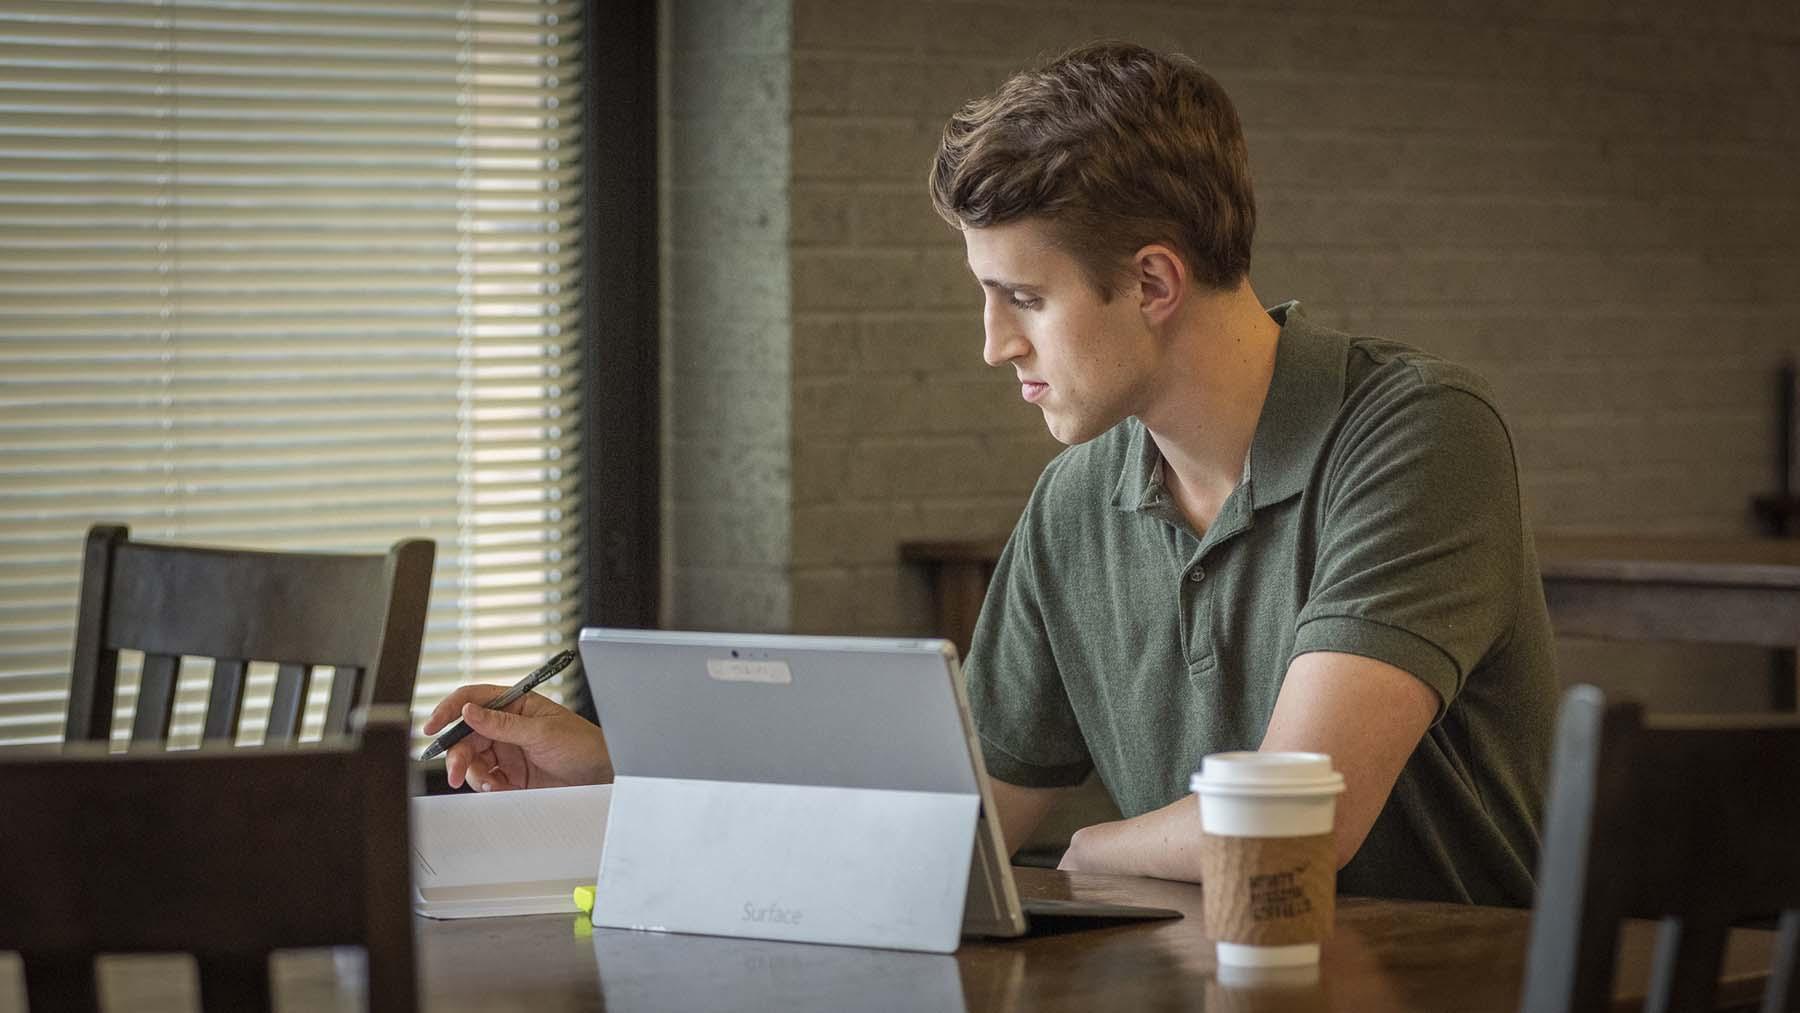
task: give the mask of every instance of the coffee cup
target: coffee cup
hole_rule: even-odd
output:
[[[1218,964],[1239,967],[1299,967],[1318,963],[1321,942],[1330,934],[1335,910],[1336,861],[1333,828],[1336,801],[1345,784],[1324,753],[1232,752],[1207,755],[1189,785],[1198,796],[1202,830],[1203,903],[1207,933],[1215,940]]]
[[[1319,964],[1284,967],[1249,967],[1220,963],[1214,980],[1206,983],[1204,990],[1204,1013],[1323,1013],[1332,1009],[1331,994],[1321,978]]]

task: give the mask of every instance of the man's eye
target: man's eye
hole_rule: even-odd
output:
[[[1027,310],[1036,309],[1041,303],[1041,299],[1033,297],[1022,297],[1015,293],[1008,293],[1008,299],[1011,305],[1017,308]]]

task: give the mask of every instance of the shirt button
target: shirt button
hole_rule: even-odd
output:
[[[1196,567],[1189,572],[1188,577],[1190,581],[1198,583],[1204,580],[1205,572],[1202,567]]]

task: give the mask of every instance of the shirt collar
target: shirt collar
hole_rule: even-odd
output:
[[[1253,510],[1295,496],[1306,486],[1319,448],[1342,405],[1346,369],[1345,337],[1306,320],[1297,301],[1290,301],[1269,309],[1270,316],[1282,326],[1277,346],[1275,368],[1260,415],[1247,462],[1247,484]],[[1162,457],[1141,422],[1133,418],[1127,451],[1112,500],[1118,509],[1137,513],[1161,503],[1167,497],[1162,484]]]
[[[1250,481],[1253,510],[1299,494],[1308,482],[1318,453],[1343,404],[1346,373],[1347,338],[1305,318],[1297,301],[1289,301],[1269,311],[1282,328],[1278,342],[1274,374],[1262,408],[1250,453]]]
[[[1121,473],[1114,490],[1113,503],[1119,509],[1126,512],[1139,512],[1159,502],[1165,495],[1162,483],[1162,462],[1160,453],[1142,423],[1134,417],[1129,422],[1130,433]]]

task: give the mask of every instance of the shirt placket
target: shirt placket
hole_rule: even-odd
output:
[[[1216,670],[1218,651],[1212,636],[1213,625],[1212,614],[1216,600],[1218,581],[1209,569],[1215,570],[1224,563],[1231,542],[1251,526],[1248,485],[1240,485],[1226,501],[1204,537],[1196,540],[1193,551],[1180,573],[1180,596],[1185,624],[1184,636],[1190,674],[1196,677],[1210,676]]]
[[[1196,541],[1194,550],[1178,575],[1178,593],[1183,621],[1184,648],[1190,677],[1210,677],[1216,667],[1216,656],[1210,635],[1212,600],[1206,567],[1209,549]]]
[[[1220,547],[1251,526],[1251,491],[1248,479],[1249,459],[1245,463],[1245,478],[1221,506],[1221,510],[1204,536],[1197,535],[1163,488],[1160,462],[1151,472],[1149,484],[1138,510],[1166,526],[1166,542],[1176,584],[1175,593],[1181,625],[1182,650],[1191,678],[1209,677],[1217,665],[1217,652],[1211,636],[1212,587],[1207,568]]]

